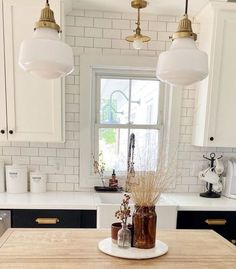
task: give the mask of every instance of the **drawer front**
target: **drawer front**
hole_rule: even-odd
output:
[[[177,229],[211,229],[217,232],[229,240],[231,240],[236,237],[236,212],[226,211],[228,212],[220,211],[180,211],[178,212],[177,223]]]
[[[15,228],[96,228],[96,210],[42,210],[44,209],[36,210],[32,210],[12,210],[12,227]]]

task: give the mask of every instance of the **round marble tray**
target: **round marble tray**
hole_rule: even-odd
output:
[[[126,248],[124,249],[119,247],[115,244],[113,244],[111,238],[106,238],[98,243],[98,248],[103,252],[109,255],[121,258],[130,259],[148,259],[156,257],[163,255],[168,252],[168,246],[163,242],[159,240],[156,241],[156,247],[151,249],[146,249],[130,248]]]

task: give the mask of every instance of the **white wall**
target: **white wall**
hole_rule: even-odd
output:
[[[141,25],[143,34],[149,35],[152,39],[141,51],[133,50],[132,45],[125,41],[125,37],[132,34],[132,30],[135,29],[135,24],[136,14],[131,14],[115,13],[95,11],[73,10],[66,19],[66,41],[73,47],[76,67],[74,73],[66,78],[66,144],[42,143],[11,143],[9,142],[0,144],[0,158],[5,160],[6,163],[24,164],[29,166],[30,170],[39,170],[48,173],[48,190],[67,191],[75,191],[79,190],[79,150],[80,146],[79,131],[79,90],[80,80],[79,71],[80,55],[84,53],[106,55],[110,54],[119,55],[143,55],[158,58],[159,53],[167,49],[170,43],[169,38],[172,32],[176,30],[179,18],[168,16],[143,15]],[[181,192],[198,192],[203,189],[203,185],[198,182],[197,176],[198,172],[206,163],[202,158],[202,154],[216,150],[212,149],[197,148],[190,145],[191,141],[192,126],[194,106],[195,90],[183,90],[182,95],[182,105],[179,148],[178,157],[178,175],[176,183],[176,188],[172,191]],[[218,151],[228,156],[236,156],[236,149],[217,149],[216,151]],[[198,32],[198,25],[194,24],[194,30]]]

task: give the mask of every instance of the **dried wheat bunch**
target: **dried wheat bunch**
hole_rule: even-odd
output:
[[[166,191],[168,187],[172,184],[175,178],[174,176],[175,166],[173,161],[172,165],[166,166],[160,159],[158,167],[154,172],[149,169],[146,169],[150,171],[145,171],[145,169],[141,169],[144,171],[136,171],[134,178],[128,174],[128,177],[132,177],[132,183],[130,186],[130,190],[132,199],[136,205],[141,206],[154,206],[159,199],[162,193]]]

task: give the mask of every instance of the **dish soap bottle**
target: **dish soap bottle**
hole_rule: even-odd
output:
[[[113,178],[109,179],[109,187],[113,188],[117,188],[118,186],[118,180],[116,178],[115,169],[113,169],[112,177]]]

